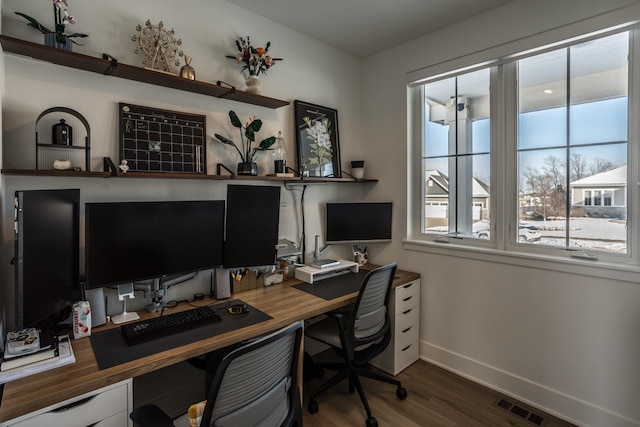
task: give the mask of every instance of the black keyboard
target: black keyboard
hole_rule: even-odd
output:
[[[135,345],[155,339],[181,333],[196,328],[219,322],[222,320],[218,314],[208,306],[198,308],[152,318],[133,323],[122,325],[121,329],[124,335],[128,345]]]

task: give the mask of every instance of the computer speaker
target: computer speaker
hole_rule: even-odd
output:
[[[231,297],[231,285],[230,274],[231,270],[223,268],[216,268],[215,270],[214,297],[217,299],[225,299]]]
[[[103,288],[98,288],[94,289],[85,290],[85,296],[90,305],[91,313],[91,326],[94,327],[102,325],[106,323],[106,310],[105,297]]]

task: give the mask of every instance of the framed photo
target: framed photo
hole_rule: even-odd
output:
[[[317,177],[341,177],[337,110],[308,103],[295,99],[294,104],[297,150],[298,168],[304,176]]]

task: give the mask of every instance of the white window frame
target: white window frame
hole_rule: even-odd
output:
[[[478,260],[479,252],[489,259],[497,260],[496,255],[504,263],[504,256],[514,258],[511,262],[530,264],[535,258],[547,264],[563,264],[562,270],[566,270],[566,265],[591,266],[597,260],[600,267],[589,270],[599,270],[598,276],[611,277],[607,271],[618,271],[619,278],[630,271],[636,272],[640,271],[638,215],[638,187],[629,185],[626,194],[629,225],[626,256],[602,253],[596,254],[517,243],[518,194],[517,180],[507,178],[516,176],[516,145],[505,144],[505,140],[517,141],[517,90],[505,90],[509,86],[514,87],[516,60],[548,50],[552,50],[622,31],[631,31],[630,60],[628,144],[628,183],[638,182],[638,156],[640,97],[640,30],[632,27],[636,22],[604,30],[595,30],[587,35],[581,35],[571,26],[511,44],[506,50],[529,44],[529,49],[523,49],[521,54],[511,52],[486,59],[487,52],[416,71],[408,74],[408,120],[409,146],[408,227],[405,249],[472,257]],[[491,66],[501,65],[497,72],[500,77],[491,95],[496,97],[495,107],[492,99],[491,124],[492,151],[491,164],[491,240],[463,239],[429,235],[420,228],[424,214],[424,187],[422,167],[422,145],[424,130],[422,104],[424,97],[424,83]],[[483,55],[485,59],[475,65],[463,64]],[[574,33],[564,41],[549,40],[567,33]],[[543,48],[533,45],[538,38],[547,41]],[[499,151],[494,144],[505,148]],[[492,88],[495,83],[492,76]],[[499,187],[502,191],[493,191]],[[521,260],[526,256],[528,261]]]

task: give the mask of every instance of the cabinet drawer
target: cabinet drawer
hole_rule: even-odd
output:
[[[127,412],[122,412],[101,421],[90,427],[120,427],[127,426],[129,421]]]
[[[395,356],[395,371],[399,372],[418,360],[419,356],[419,344],[417,341],[412,344],[407,346],[400,350],[396,351]]]
[[[394,346],[394,351],[398,351],[419,340],[419,328],[417,324],[415,324],[401,330],[396,329],[395,333]]]
[[[394,329],[396,333],[405,329],[411,326],[419,325],[420,306],[415,306],[417,307],[410,308],[404,312],[396,313],[395,324]]]
[[[406,285],[395,289],[395,303],[396,315],[398,315],[410,308],[417,306],[420,302],[420,289],[419,282],[413,282]]]
[[[108,418],[116,414],[123,413],[126,415],[128,406],[128,389],[126,385],[122,385],[102,392],[84,399],[72,400],[60,407],[13,424],[7,424],[12,427],[40,427],[44,426],[51,427],[88,426]],[[127,426],[127,417],[125,417],[125,422],[119,425]]]

